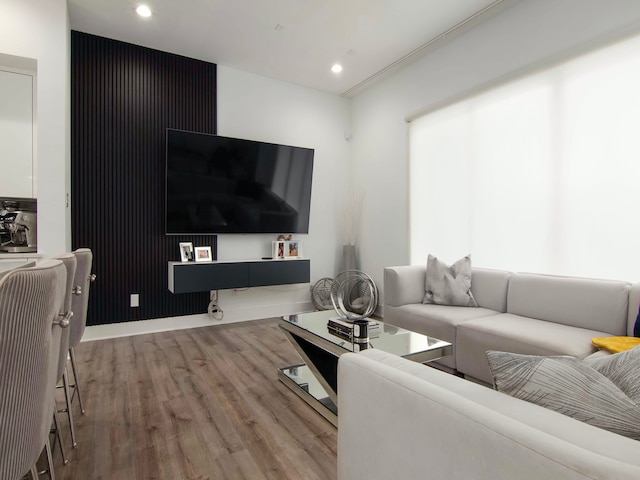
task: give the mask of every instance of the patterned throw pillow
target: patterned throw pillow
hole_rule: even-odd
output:
[[[471,291],[471,260],[469,255],[457,261],[450,267],[433,256],[428,254],[425,287],[425,294],[422,304],[432,304],[477,307],[477,303]]]
[[[605,376],[610,380],[637,404],[640,405],[640,346],[617,354],[589,359],[586,359],[582,362]]]
[[[635,321],[633,335],[636,337],[640,337],[640,308],[639,311]]]
[[[640,403],[626,393],[614,382],[588,364],[572,357],[548,357],[516,354],[504,352],[488,351],[487,356],[494,381],[494,388],[501,392],[555,411],[584,422],[640,441]],[[616,370],[616,366],[624,365],[627,361],[610,362],[607,368],[600,364],[603,370]],[[616,357],[623,354],[616,354],[606,358]]]

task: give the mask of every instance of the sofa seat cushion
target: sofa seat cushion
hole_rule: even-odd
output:
[[[450,368],[456,368],[455,357],[455,350],[456,328],[461,323],[473,319],[496,315],[496,311],[480,307],[476,308],[427,304],[411,304],[398,307],[386,306],[384,321],[390,324],[449,342],[453,344],[454,351],[453,355],[441,358],[437,362]]]
[[[474,319],[463,322],[458,325],[455,343],[456,364],[458,371],[487,383],[493,383],[485,352],[491,350],[503,351],[531,355],[567,355],[582,359],[594,353],[596,349],[591,342],[592,338],[607,335],[603,332],[585,329],[506,313],[480,319]]]

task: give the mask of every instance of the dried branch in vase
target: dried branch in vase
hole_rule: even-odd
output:
[[[343,207],[343,220],[344,242],[345,245],[355,245],[358,239],[364,199],[364,192],[360,189],[352,189],[346,196]]]

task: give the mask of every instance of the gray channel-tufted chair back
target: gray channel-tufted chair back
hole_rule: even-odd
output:
[[[65,315],[70,315],[69,321],[71,327],[73,320],[72,301],[75,277],[77,268],[77,259],[73,253],[66,253],[51,257],[61,261],[65,266],[67,275],[66,280],[66,286],[64,303],[61,312]],[[71,328],[67,328],[63,330],[61,337],[61,347],[59,357],[57,375],[57,383],[61,380],[67,363],[69,344],[69,340]]]
[[[18,479],[30,471],[35,473],[35,465],[42,450],[46,446],[49,469],[53,469],[48,438],[53,413],[57,366],[60,349],[61,328],[60,317],[64,301],[66,278],[65,266],[59,260],[45,260],[33,267],[16,269],[4,274],[0,281],[0,478],[9,480]]]
[[[69,389],[69,383],[67,373],[67,364],[69,345],[69,337],[71,328],[66,328],[62,330],[59,355],[57,361],[57,369],[56,384],[62,383],[64,390],[66,407],[62,410],[58,410],[54,400],[54,420],[56,427],[56,432],[61,453],[64,464],[68,463],[61,433],[59,427],[59,423],[57,414],[61,411],[67,413],[71,434],[72,444],[75,448],[77,444],[71,406],[71,399]],[[72,302],[73,291],[75,287],[74,283],[77,267],[77,261],[76,256],[72,253],[65,253],[51,257],[62,262],[66,269],[66,284],[64,304],[60,313],[62,317],[68,319],[71,325],[73,321]]]
[[[69,344],[71,349],[77,346],[82,338],[85,330],[87,314],[90,286],[92,279],[91,271],[93,258],[92,250],[85,248],[74,250],[74,252],[77,262],[76,277],[75,275],[74,285],[76,289],[81,288],[72,298],[72,310],[75,314],[71,324]]]
[[[77,364],[75,356],[75,348],[79,343],[84,333],[86,324],[90,286],[91,282],[95,279],[95,275],[91,274],[93,255],[91,250],[87,248],[82,248],[74,251],[77,261],[77,265],[76,274],[74,282],[74,294],[72,300],[72,310],[74,314],[71,324],[69,343],[69,348],[74,380],[74,394],[77,394],[80,405],[81,413],[84,414],[85,410],[81,394]]]

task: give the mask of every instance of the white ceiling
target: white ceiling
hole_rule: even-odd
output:
[[[71,29],[207,61],[338,94],[352,95],[377,79],[413,60],[445,36],[469,26],[506,6],[514,0],[139,0],[68,0]],[[139,3],[147,3],[154,15],[145,19],[134,13]],[[336,61],[345,67],[340,74],[333,74],[329,69]]]

